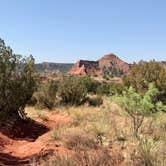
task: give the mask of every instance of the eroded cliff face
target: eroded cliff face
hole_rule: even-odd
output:
[[[82,76],[89,75],[100,75],[102,72],[100,68],[99,67],[99,63],[96,61],[78,60],[80,61],[77,61],[77,63],[75,63],[69,72],[69,74],[76,75],[84,75]]]
[[[89,75],[101,75],[104,67],[107,68],[111,67],[120,70],[124,73],[125,73],[129,72],[130,68],[130,65],[123,61],[115,55],[111,53],[111,54],[106,55],[101,58],[100,59],[96,61],[92,61],[82,60],[76,61],[78,62],[74,64],[69,72],[69,74],[76,75],[84,75],[82,76]]]

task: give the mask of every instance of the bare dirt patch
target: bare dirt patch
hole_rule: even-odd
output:
[[[51,141],[50,142],[51,136],[51,128],[53,128],[69,121],[65,116],[59,113],[55,113],[53,112],[48,114],[47,117],[47,121],[45,121],[37,119],[37,121],[32,120],[28,121],[22,121],[12,126],[3,124],[0,129],[0,166],[7,165],[12,165],[10,166],[19,165],[30,165],[30,161],[35,158],[35,159],[38,158],[52,154],[58,151],[61,151],[62,147],[55,142]]]

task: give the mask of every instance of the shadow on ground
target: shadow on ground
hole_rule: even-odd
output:
[[[39,159],[46,160],[49,155],[53,154],[53,150],[46,150],[42,152],[41,152],[38,154],[31,156],[23,158],[16,157],[12,156],[9,154],[4,153],[0,153],[0,166],[31,166],[33,164],[37,164],[37,165],[39,164],[35,163],[35,161],[39,161]]]
[[[15,140],[23,140],[34,141],[40,136],[49,131],[49,129],[45,126],[42,124],[30,119],[26,120],[21,120],[16,123],[9,122],[7,123],[2,123],[0,126],[0,132],[5,135]]]

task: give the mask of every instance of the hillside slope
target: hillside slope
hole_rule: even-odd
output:
[[[51,71],[59,71],[64,73],[68,71],[69,71],[73,64],[71,63],[56,63],[48,62],[45,62],[41,63],[35,64],[36,69],[38,72]]]
[[[99,66],[102,70],[104,67],[108,68],[110,67],[115,68],[120,70],[124,73],[127,73],[130,69],[130,68],[129,64],[120,59],[119,57],[114,54],[110,53],[110,54],[105,55],[101,58],[98,60],[99,64]]]

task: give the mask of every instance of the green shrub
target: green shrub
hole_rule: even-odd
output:
[[[62,101],[62,103],[66,104],[75,105],[79,105],[83,103],[85,101],[87,93],[87,90],[85,86],[81,80],[82,79],[75,77],[71,76],[67,76],[63,78],[59,85],[58,90],[58,94]]]
[[[132,121],[134,136],[138,138],[138,135],[139,129],[141,126],[144,120],[145,116],[151,116],[157,111],[166,110],[166,106],[161,102],[158,102],[154,103],[153,101],[153,97],[155,97],[159,92],[157,88],[156,89],[152,83],[151,82],[148,86],[148,89],[143,96],[136,92],[136,90],[132,87],[131,87],[125,91],[123,91],[122,95],[118,96],[116,99],[117,103],[125,110],[130,117],[131,117]]]
[[[108,84],[103,83],[103,84],[98,87],[97,90],[97,94],[100,95],[107,95],[107,97],[110,93],[110,85]]]
[[[109,87],[110,87],[110,95],[112,96],[118,94],[122,94],[123,89],[124,91],[124,86],[122,84],[118,83],[111,83]]]
[[[164,66],[161,63],[153,61],[147,62],[141,61],[137,64],[132,65],[131,70],[131,72],[123,78],[124,84],[129,87],[130,86],[134,87],[138,93],[143,94],[148,89],[147,82],[152,83],[155,85],[155,86],[161,93],[157,95],[157,99],[158,101],[161,100],[166,103],[166,70]]]
[[[83,84],[84,84],[86,88],[88,93],[91,93],[96,94],[96,90],[100,85],[100,83],[98,81],[94,80],[91,78],[89,77],[91,76],[84,76],[86,77],[81,77],[80,79]]]
[[[37,103],[37,101],[34,95],[33,95],[29,101],[28,100],[27,105],[31,106],[35,106]],[[35,92],[34,93],[35,95]]]
[[[6,46],[3,40],[0,39],[0,119],[3,120],[10,118],[8,117],[26,118],[24,111],[25,106],[27,103],[31,98],[36,88],[36,76],[34,66],[34,58],[30,55],[27,59],[23,58],[19,55],[14,54],[11,48]]]
[[[34,95],[36,99],[37,102],[36,105],[38,108],[42,109],[46,108],[51,109],[55,106],[56,96],[58,87],[58,83],[54,81],[49,81],[45,83],[43,83],[39,86],[38,90]]]
[[[103,66],[105,67],[102,69],[102,75],[104,79],[109,80],[109,78],[118,77],[120,77],[124,74],[123,71],[117,68],[113,67],[109,66],[111,67],[107,67]]]

